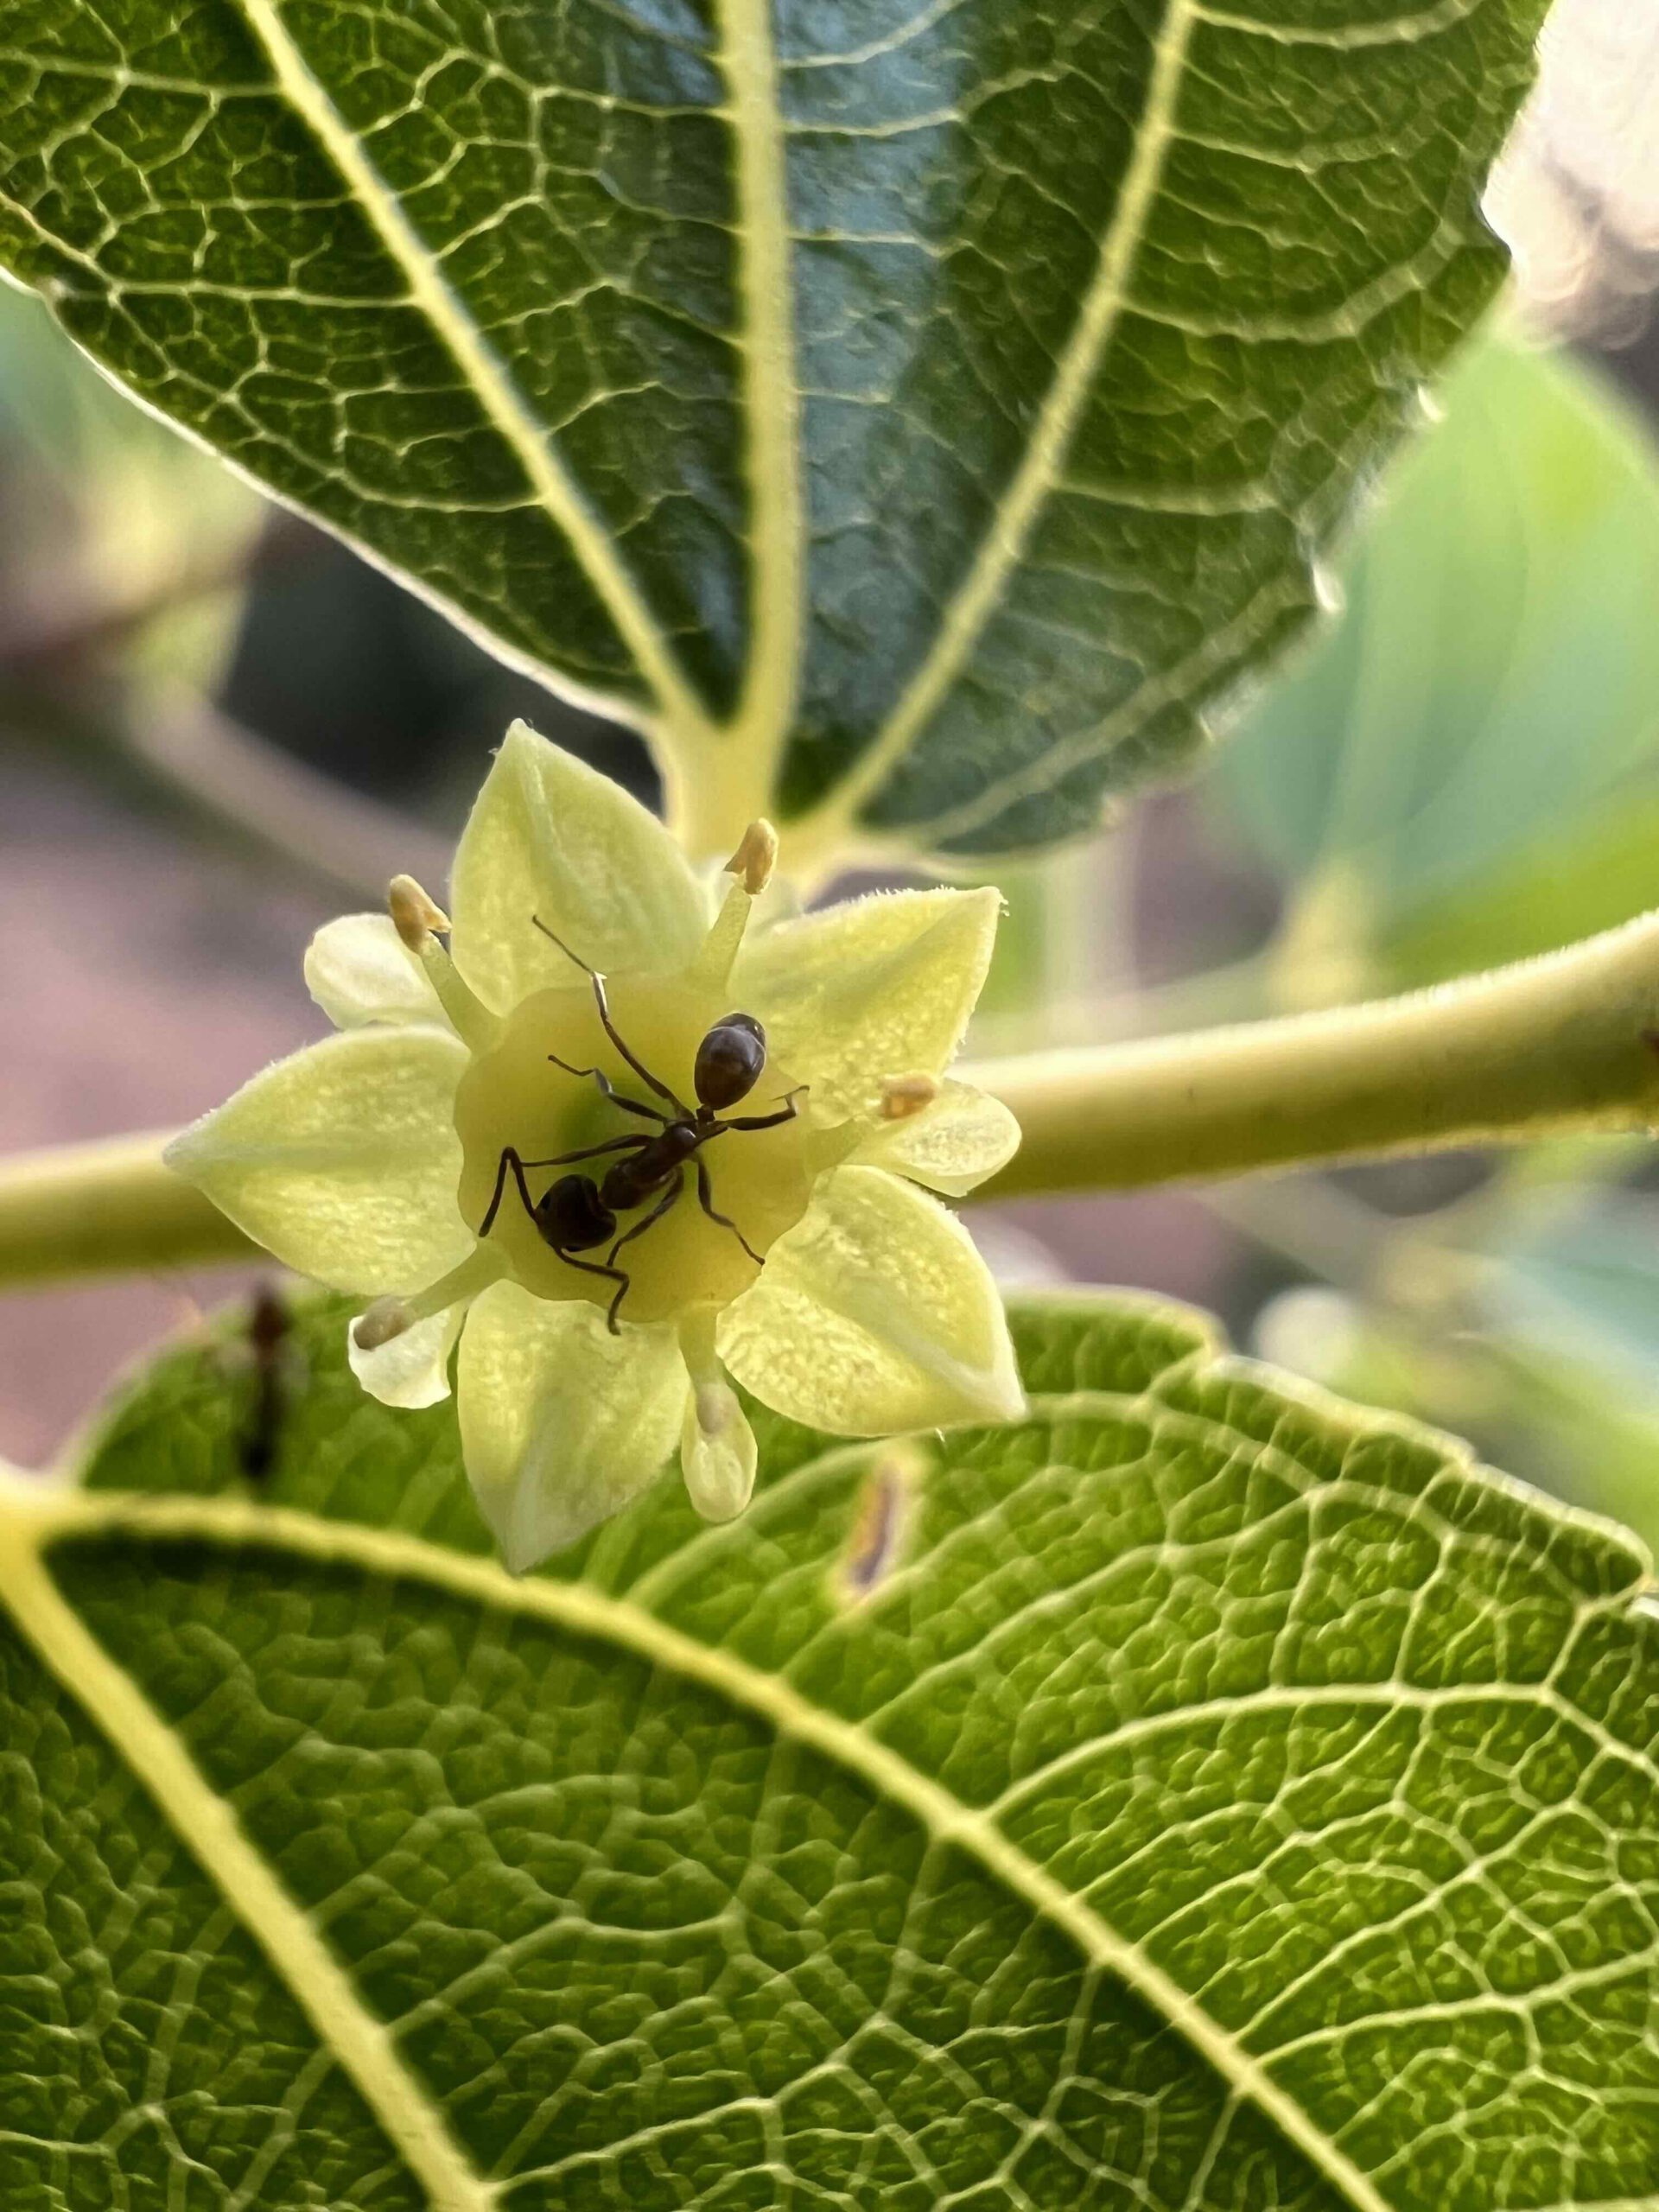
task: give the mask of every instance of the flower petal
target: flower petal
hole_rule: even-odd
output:
[[[510,729],[462,832],[452,878],[452,953],[465,979],[498,1012],[508,1011],[531,991],[573,981],[573,965],[531,921],[536,915],[582,959],[601,972],[661,971],[690,963],[711,919],[709,896],[677,842],[653,817],[619,785],[517,721]]]
[[[366,1351],[357,1341],[354,1322],[347,1329],[347,1357],[353,1371],[368,1393],[384,1404],[404,1409],[419,1409],[438,1403],[450,1395],[448,1361],[467,1307],[463,1300],[415,1323],[399,1333]]]
[[[363,913],[343,917],[324,925],[314,937],[305,956],[304,977],[312,996],[340,1029],[370,1024],[420,1022],[448,1026],[441,1004],[419,958],[405,946],[388,914]]]
[[[462,1337],[459,1363],[459,1413],[464,1459],[471,1484],[511,1570],[521,1573],[620,1510],[652,1481],[677,1442],[689,1383],[673,1325],[628,1326],[612,1336],[599,1308],[583,1300],[548,1301],[509,1282],[499,1282],[475,1299]]]
[[[726,1310],[718,1335],[720,1355],[735,1378],[772,1409],[806,1424],[843,1434],[874,1435],[1020,1415],[1024,1404],[1001,1300],[984,1262],[956,1217],[911,1185],[870,1166],[848,1166],[826,1176],[804,1217],[772,1247],[760,1280]]]
[[[468,1056],[454,1035],[433,1027],[348,1029],[268,1068],[172,1142],[165,1158],[235,1222],[289,1266],[339,1288],[366,1293],[418,1291],[460,1263],[475,1243],[456,1204],[462,1153],[454,1124],[454,1092]]]
[[[851,1155],[852,1161],[887,1169],[951,1196],[964,1196],[1011,1160],[1021,1140],[1019,1122],[1001,1100],[969,1084],[948,1079],[932,1103],[905,1118],[877,1122]]]
[[[940,1074],[959,1045],[988,966],[1001,904],[1000,894],[989,888],[969,891],[944,889],[880,894],[837,906],[748,937],[733,970],[733,1000],[766,1025],[770,1050],[793,1080],[810,1084],[814,1115],[853,1113],[868,1109],[884,1077],[907,1071]]]

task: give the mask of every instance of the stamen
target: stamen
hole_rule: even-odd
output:
[[[388,889],[388,906],[392,920],[405,947],[418,956],[423,955],[431,934],[450,932],[450,920],[415,879],[404,874],[392,878]]]
[[[385,1295],[376,1299],[352,1325],[351,1336],[358,1349],[366,1353],[381,1348],[416,1324],[459,1302],[470,1300],[505,1273],[505,1263],[497,1249],[480,1243],[454,1269],[423,1291],[405,1296]]]
[[[728,982],[747,925],[753,900],[769,884],[779,849],[778,834],[768,821],[758,820],[751,823],[723,871],[735,879],[726,893],[721,910],[694,964],[693,973],[698,981],[714,990],[723,988]]]
[[[879,1114],[885,1122],[900,1122],[919,1114],[939,1096],[941,1086],[938,1078],[919,1071],[886,1078],[882,1084]]]
[[[402,874],[391,879],[388,890],[388,908],[401,941],[421,962],[447,1016],[459,1036],[475,1052],[489,1049],[499,1033],[499,1022],[462,979],[447,948],[440,941],[439,933],[448,934],[451,921],[414,878]]]
[[[750,898],[758,897],[770,881],[776,862],[779,843],[778,833],[771,823],[764,819],[752,821],[724,870],[737,878]]]
[[[416,1319],[423,1319],[463,1300],[469,1300],[508,1272],[508,1264],[498,1246],[480,1243],[458,1266],[437,1281],[403,1301]]]

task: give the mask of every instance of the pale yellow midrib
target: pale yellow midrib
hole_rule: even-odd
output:
[[[1023,556],[1044,501],[1054,487],[1100,362],[1128,301],[1127,287],[1167,158],[1189,42],[1199,15],[1194,0],[1170,0],[1154,48],[1141,124],[1088,293],[1019,467],[995,510],[967,577],[944,611],[929,653],[855,767],[823,804],[788,825],[785,845],[807,855],[817,854],[852,831],[859,812],[904,756],[942,702],[972,654],[1014,569]]]
[[[14,1522],[4,1503],[15,1493],[8,1483],[0,1492],[0,1600],[47,1668],[89,1716],[191,1851],[308,2017],[323,2049],[334,2056],[429,2200],[434,2212],[494,2212],[500,2192],[471,2166],[421,2084],[405,2066],[386,2027],[369,2012],[315,1928],[246,1836],[231,1807],[207,1783],[180,1739],[69,1606],[52,1579],[35,1537],[49,1522],[30,1529],[28,1510]]]
[[[985,1814],[968,1807],[855,1725],[812,1705],[785,1681],[689,1637],[636,1606],[578,1583],[513,1578],[492,1561],[442,1549],[418,1538],[236,1499],[149,1497],[0,1484],[0,1596],[11,1602],[21,1559],[22,1586],[42,1586],[71,1629],[75,1652],[125,1687],[124,1730],[139,1729],[138,1757],[127,1732],[113,1738],[144,1780],[147,1738],[165,1736],[176,1765],[209,1796],[187,1753],[57,1595],[41,1561],[45,1548],[60,1537],[127,1529],[138,1538],[185,1538],[230,1546],[264,1544],[312,1560],[419,1580],[502,1611],[601,1637],[712,1689],[861,1778],[912,1815],[934,1841],[965,1850],[1002,1885],[1068,1933],[1085,1959],[1116,1975],[1176,2028],[1236,2095],[1250,2101],[1359,2212],[1391,2212],[1384,2196],[1250,2056],[1151,1959],[1010,1841]],[[254,1900],[279,1922],[278,1944],[294,1921],[304,1933],[303,1955],[325,1995],[351,1989],[304,1916],[253,1853],[222,1805],[218,1821],[260,1874]],[[387,2063],[399,2065],[385,2031],[358,2009],[358,2031],[370,2041],[361,2057],[372,2063],[381,2037]],[[445,2210],[493,2202],[475,2180],[473,2196],[434,2198]],[[83,1688],[42,1650],[75,1695]]]
[[[728,808],[734,842],[753,815],[766,812],[779,757],[789,735],[798,683],[804,596],[804,534],[786,160],[770,0],[721,0],[722,54],[735,156],[737,245],[745,327],[744,365],[751,508],[752,655],[737,715],[721,741],[750,798],[736,792]]]
[[[487,341],[446,282],[432,255],[285,28],[271,0],[232,0],[270,62],[282,92],[340,172],[409,285],[410,296],[454,359],[492,422],[524,467],[537,499],[565,537],[653,692],[668,734],[696,744],[709,735],[709,721],[609,537],[553,453],[550,435],[528,410]]]

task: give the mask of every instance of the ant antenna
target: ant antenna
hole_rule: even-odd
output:
[[[688,1110],[674,1092],[652,1074],[627,1045],[613,1025],[602,974],[585,963],[533,912],[531,923],[590,978],[600,1020],[606,1033],[630,1069],[658,1096],[666,1101],[680,1116],[686,1116]]]
[[[564,940],[561,938],[533,912],[531,918],[533,925],[575,964],[591,978],[595,977],[599,972],[578,957]]]

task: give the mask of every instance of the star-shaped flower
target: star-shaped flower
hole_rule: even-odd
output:
[[[174,1141],[168,1158],[251,1236],[295,1269],[374,1300],[351,1327],[350,1359],[365,1387],[388,1405],[418,1408],[445,1397],[457,1338],[460,1427],[468,1477],[511,1567],[524,1570],[616,1510],[652,1479],[677,1444],[690,1497],[711,1519],[741,1511],[754,1482],[756,1444],[728,1375],[780,1414],[830,1432],[862,1437],[1018,1415],[1022,1402],[1000,1298],[966,1231],[922,1186],[960,1197],[1012,1156],[1019,1129],[999,1102],[945,1076],[986,974],[1000,904],[994,891],[901,891],[750,927],[776,842],[757,823],[730,864],[723,898],[635,800],[519,723],[510,731],[463,832],[453,874],[452,922],[406,877],[392,886],[390,915],[350,915],[320,931],[305,962],[308,986],[340,1033],[269,1068]]]

